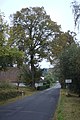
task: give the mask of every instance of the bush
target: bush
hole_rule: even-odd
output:
[[[21,92],[16,90],[12,91],[14,90],[4,91],[4,90],[0,92],[0,101],[4,100],[8,100],[8,99],[16,97],[21,95],[23,93]]]
[[[0,90],[11,89],[15,88],[15,86],[14,86],[9,83],[5,81],[1,81],[3,82],[0,82]]]
[[[38,85],[37,90],[44,90],[50,87],[50,85],[49,84],[45,84],[47,85],[39,86]]]

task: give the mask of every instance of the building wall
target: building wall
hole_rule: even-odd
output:
[[[5,71],[0,71],[0,81],[5,81],[12,82],[16,82],[17,81],[17,77],[19,73],[19,69],[16,67],[11,67],[9,68]]]

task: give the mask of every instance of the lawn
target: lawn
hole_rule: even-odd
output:
[[[78,97],[78,95],[73,94],[72,93],[70,97],[67,97],[66,95],[66,91],[65,90],[61,90],[60,98],[59,101],[57,109],[54,117],[53,120],[80,120],[80,97]]]

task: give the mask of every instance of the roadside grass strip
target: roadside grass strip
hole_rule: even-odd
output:
[[[69,97],[66,96],[66,90],[61,90],[60,98],[59,101],[57,109],[54,117],[53,120],[80,120],[80,97],[76,96],[78,95],[73,94]]]

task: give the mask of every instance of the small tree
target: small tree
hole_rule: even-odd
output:
[[[48,71],[48,72],[44,77],[44,78],[47,83],[47,84],[51,85],[55,82],[52,72]]]
[[[12,67],[14,64],[18,64],[16,65],[19,66],[22,64],[23,56],[24,56],[23,52],[18,50],[18,48],[12,47],[10,45],[9,41],[8,41],[10,36],[9,35],[9,27],[7,23],[5,22],[3,18],[4,18],[3,14],[0,13],[0,70],[4,70],[8,67]]]
[[[32,86],[32,81],[31,70],[29,66],[30,65],[23,65],[20,70],[20,73],[18,77],[19,81],[23,81],[22,82],[26,84],[24,85],[28,85]],[[35,71],[33,72],[35,72],[34,76],[35,78],[35,82],[39,81],[42,74],[42,70],[40,68],[36,68],[35,66]],[[35,83],[34,82],[34,84],[35,84]]]

